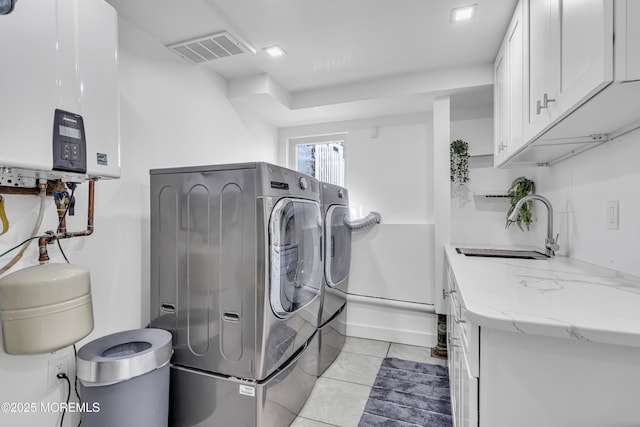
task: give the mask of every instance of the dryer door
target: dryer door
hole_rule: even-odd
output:
[[[325,238],[326,243],[325,260],[325,274],[328,285],[335,288],[347,280],[350,271],[351,249],[351,231],[345,226],[344,221],[345,217],[349,215],[349,211],[348,207],[341,205],[332,205],[327,212],[325,224],[326,235]]]
[[[321,215],[319,204],[315,202],[299,199],[284,198],[278,201],[272,210],[269,228],[271,272],[270,301],[273,312],[280,318],[286,318],[311,302],[319,295],[322,276],[321,241],[322,230]]]

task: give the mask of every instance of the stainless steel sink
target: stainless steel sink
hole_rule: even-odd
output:
[[[467,256],[503,258],[528,259],[535,259],[539,260],[544,259],[548,259],[549,257],[542,253],[530,250],[513,250],[499,249],[477,248],[456,248],[457,253]]]

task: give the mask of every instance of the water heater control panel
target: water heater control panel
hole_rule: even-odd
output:
[[[54,116],[53,141],[53,170],[81,173],[86,173],[87,169],[86,148],[86,140],[83,119],[80,115],[56,109]]]

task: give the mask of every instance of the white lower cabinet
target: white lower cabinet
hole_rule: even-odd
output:
[[[470,426],[478,427],[478,392],[477,365],[479,348],[478,347],[478,328],[467,321],[464,315],[464,308],[458,303],[457,290],[455,279],[451,273],[448,277],[449,314],[447,318],[448,336],[448,358],[453,421],[455,427]]]
[[[637,401],[640,394],[640,349],[561,338],[547,337],[500,331],[488,328],[479,328],[481,338],[479,347],[467,349],[479,355],[479,376],[472,375],[469,360],[475,356],[465,350],[460,325],[456,323],[453,314],[448,317],[449,337],[449,366],[453,423],[454,427],[575,427],[640,426],[640,406]]]
[[[480,352],[479,427],[571,427],[640,426],[640,406],[637,399],[640,394],[640,348],[608,345],[574,339],[549,337],[507,332],[483,328]]]
[[[456,341],[455,332],[451,315],[449,315],[447,319],[447,333],[448,337],[447,341],[448,351],[448,365],[450,389],[450,393],[453,423],[454,427],[460,425],[458,421],[458,407],[460,400],[460,375],[459,366],[460,348]]]
[[[454,273],[451,269],[448,278],[448,357],[453,419],[454,427],[569,427],[640,426],[640,406],[637,401],[640,394],[640,348],[591,342],[575,334],[566,338],[511,332],[475,325],[469,321],[462,296]],[[462,286],[474,286],[466,283]]]
[[[478,427],[478,378],[474,377],[471,373],[467,356],[460,335],[460,327],[452,320],[452,332],[449,337],[449,365],[452,411],[453,419],[455,427],[470,426]],[[453,315],[448,317],[452,319]]]
[[[462,426],[478,426],[478,379],[472,376],[468,367],[463,352],[462,359],[460,376],[461,386],[461,400],[460,409],[461,415],[460,417]]]

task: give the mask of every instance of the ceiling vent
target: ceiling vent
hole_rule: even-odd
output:
[[[212,61],[220,58],[237,55],[244,53],[256,53],[255,49],[246,43],[240,41],[225,31],[208,36],[179,43],[167,46],[167,47],[188,61],[195,64]]]

